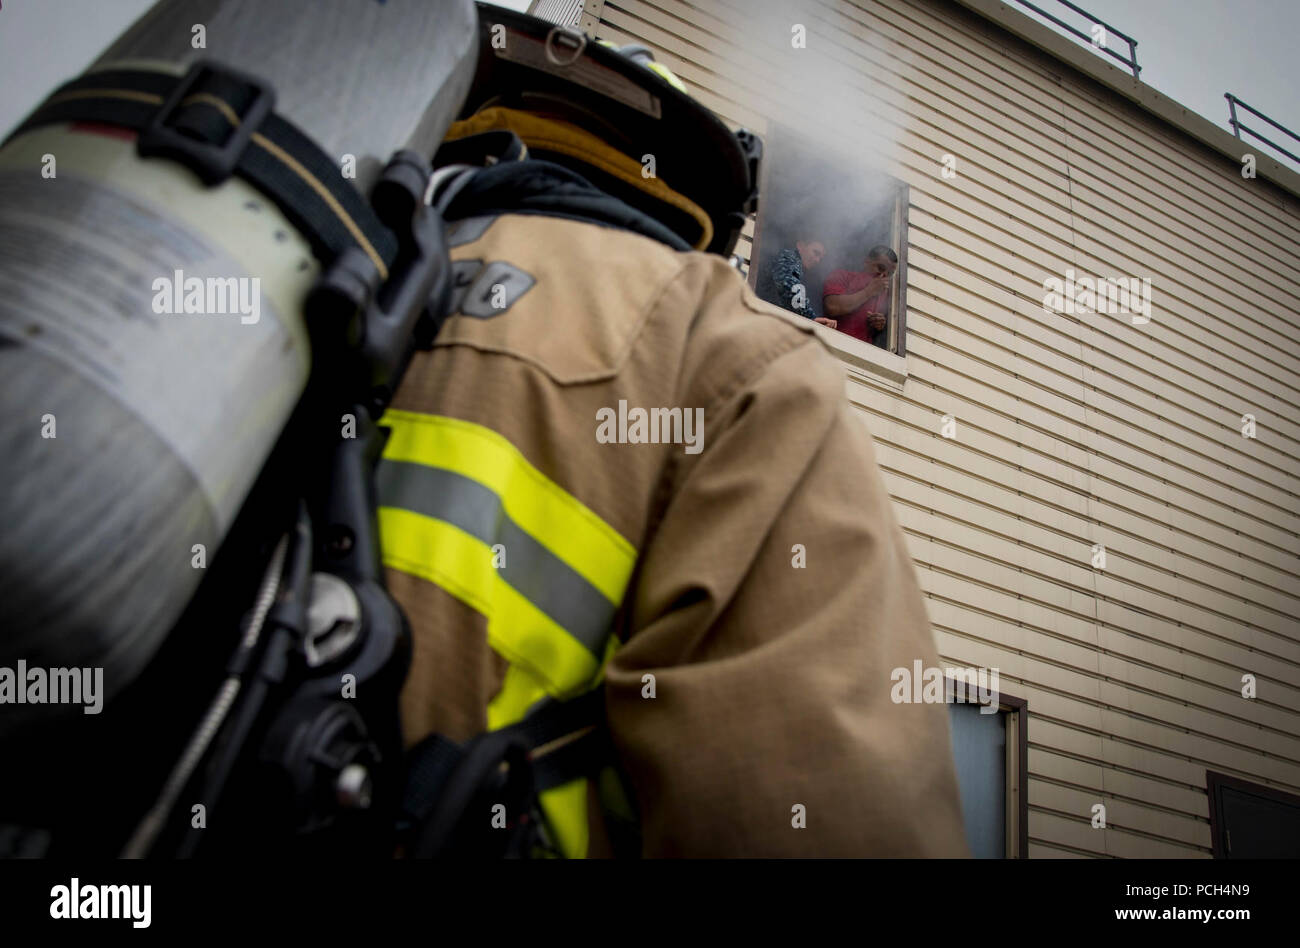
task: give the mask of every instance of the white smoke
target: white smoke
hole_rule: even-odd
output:
[[[743,105],[764,119],[765,169],[760,209],[762,225],[759,265],[796,239],[817,238],[826,244],[828,253],[821,275],[836,267],[859,268],[868,245],[884,242],[898,249],[891,213],[902,174],[900,141],[907,126],[906,94],[901,90],[912,63],[911,52],[884,27],[882,7],[839,0],[706,0],[700,8],[727,25],[716,54],[736,61],[727,74],[746,85]]]

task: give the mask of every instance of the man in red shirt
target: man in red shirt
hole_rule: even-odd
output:
[[[897,254],[887,246],[879,245],[868,250],[863,273],[842,269],[833,271],[825,281],[823,291],[824,315],[838,320],[838,330],[883,348],[888,346],[887,317],[889,313],[891,293],[890,281],[897,266]]]

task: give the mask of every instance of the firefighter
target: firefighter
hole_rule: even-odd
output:
[[[445,209],[459,294],[432,351],[417,355],[383,422],[393,430],[379,469],[380,526],[388,584],[412,621],[415,652],[401,700],[406,741],[415,744],[433,733],[461,743],[588,692],[600,700],[613,748],[611,766],[547,780],[540,798],[555,849],[573,857],[632,851],[649,856],[948,856],[966,853],[944,707],[890,702],[890,670],[938,660],[913,568],[863,424],[845,400],[843,370],[805,321],[758,300],[724,256],[736,237],[735,145],[717,120],[659,74],[621,64],[617,54],[509,11],[483,7],[485,61],[462,120],[452,125],[438,160],[487,165]],[[666,423],[645,432],[620,422],[620,438],[596,437],[599,421],[639,410]],[[702,450],[692,453],[674,428],[702,415]]]
[[[893,671],[939,663],[911,562],[863,424],[844,399],[844,373],[806,321],[757,300],[728,259],[755,193],[757,142],[730,131],[637,48],[628,56],[531,17],[459,0],[337,4],[306,19],[291,0],[221,0],[211,5],[208,58],[197,61],[190,5],[166,0],[133,26],[97,67],[55,93],[0,147],[0,227],[14,253],[0,260],[0,356],[8,381],[0,441],[11,491],[1,497],[0,590],[9,610],[0,666],[103,669],[104,714],[0,707],[0,738],[17,769],[46,778],[3,789],[0,830],[20,829],[23,853],[48,852],[48,825],[70,854],[86,839],[122,844],[115,821],[131,820],[125,854],[264,851],[318,838],[317,852],[399,852],[410,855],[942,856],[966,853],[944,707],[891,701]],[[153,278],[248,281],[262,293],[257,322],[175,313],[145,320]],[[229,663],[218,619],[247,610]],[[357,34],[382,44],[390,69],[379,82]],[[114,346],[101,360],[76,343],[84,325]],[[29,404],[50,404],[43,440],[31,437]],[[73,785],[78,774],[113,772],[90,796]],[[320,108],[325,77],[351,109]],[[370,842],[353,851],[322,834],[359,832]]]

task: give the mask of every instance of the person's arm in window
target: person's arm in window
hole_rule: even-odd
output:
[[[827,282],[824,288],[824,310],[827,316],[836,317],[852,313],[873,297],[878,295],[888,287],[888,277],[876,277],[862,289],[853,293],[848,292],[841,281],[832,276]]]
[[[888,291],[871,298],[867,304],[867,325],[873,334],[879,334],[885,331],[888,325],[888,318],[891,311],[891,295]],[[887,337],[878,340],[873,338],[873,343],[888,348]]]
[[[803,283],[802,264],[796,252],[788,249],[780,252],[773,264],[773,278],[779,305],[786,309],[811,318],[813,314],[808,303],[809,293]],[[801,305],[795,305],[798,287],[803,287]]]

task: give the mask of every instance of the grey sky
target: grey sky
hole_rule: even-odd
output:
[[[75,76],[127,26],[152,4],[152,0],[4,0],[0,15],[0,134],[4,134],[27,114],[55,86]]]
[[[1228,130],[1228,105],[1223,96],[1228,91],[1278,122],[1300,135],[1300,56],[1297,52],[1297,39],[1300,35],[1300,1],[1288,0],[1072,0],[1078,6],[1138,41],[1137,56],[1143,82]],[[1053,0],[1032,0],[1036,5],[1088,33],[1087,22]],[[1292,141],[1248,114],[1238,118],[1298,155],[1300,142]],[[1127,44],[1113,39],[1107,46],[1127,56]],[[1041,18],[1013,0],[1007,5],[1036,19]],[[1265,148],[1266,152],[1295,168],[1300,166]]]
[[[1143,81],[1222,127],[1228,128],[1224,91],[1230,91],[1280,123],[1300,133],[1300,58],[1295,51],[1300,30],[1300,2],[1289,0],[1078,0],[1077,4],[1137,40]],[[52,87],[76,74],[154,0],[2,0],[0,11],[0,134],[15,125]],[[1086,30],[1084,21],[1053,0],[1036,0],[1037,4]],[[501,5],[525,10],[529,0],[496,0]],[[1034,16],[1013,0],[1010,6]],[[1290,150],[1300,154],[1300,144],[1292,142]]]

